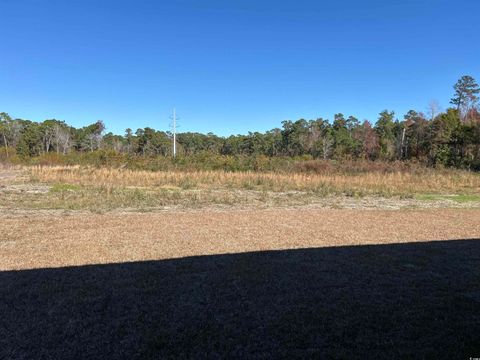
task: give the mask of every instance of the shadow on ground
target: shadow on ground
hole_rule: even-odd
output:
[[[437,242],[277,251],[195,257],[171,260],[4,272],[0,272],[0,358],[129,358],[312,358],[465,358],[480,356],[480,239]]]

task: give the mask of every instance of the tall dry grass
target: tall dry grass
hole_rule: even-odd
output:
[[[378,195],[399,195],[427,193],[458,194],[473,194],[480,193],[480,175],[463,171],[444,171],[426,170],[422,173],[417,172],[394,172],[390,173],[372,172],[349,174],[328,173],[322,174],[294,173],[290,174],[243,172],[205,171],[186,172],[182,171],[161,171],[155,172],[110,168],[100,168],[73,166],[48,167],[35,166],[29,168],[30,173],[34,180],[46,183],[61,183],[88,186],[117,187],[146,187],[196,189],[239,189],[269,191],[302,191],[324,193],[337,193],[361,195],[373,194]]]

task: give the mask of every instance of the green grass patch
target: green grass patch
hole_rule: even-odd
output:
[[[54,193],[70,191],[70,192],[77,191],[81,190],[81,186],[72,184],[68,184],[60,183],[59,184],[55,184],[50,188],[50,192]]]

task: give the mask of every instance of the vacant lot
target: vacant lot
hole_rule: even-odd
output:
[[[2,219],[0,225],[1,239],[0,270],[53,267],[76,265],[164,259],[191,256],[271,250],[390,243],[473,238],[480,237],[480,209],[457,209],[404,211],[303,209],[229,210],[168,211],[157,213],[135,214],[77,214],[69,216],[17,216]]]
[[[185,211],[139,214],[77,214],[70,216],[44,215],[14,216],[0,220],[0,358],[228,358],[314,357],[347,358],[467,358],[480,352],[480,209],[411,210],[407,211],[353,210],[271,209],[267,210]]]
[[[226,195],[240,191],[244,203],[212,201],[209,185],[196,184],[193,188],[166,189],[182,195],[194,190],[207,195],[194,207],[190,202],[153,204],[140,195],[138,202],[113,200],[116,191],[123,191],[133,184],[115,184],[121,176],[101,186],[92,176],[99,173],[69,178],[69,171],[48,172],[54,179],[40,178],[33,180],[29,172],[17,169],[0,172],[0,281],[0,358],[13,359],[46,358],[339,358],[466,358],[478,356],[480,348],[480,209],[476,201],[475,180],[451,180],[427,193],[418,192],[410,197],[368,195],[350,196],[341,193],[325,195],[308,191],[311,201],[292,203],[282,190],[269,190],[268,196],[279,196],[282,200],[276,203],[263,198],[255,202],[244,194],[259,190],[221,187]],[[151,184],[138,190],[142,193],[165,185]],[[102,208],[102,214],[95,213],[96,205],[109,201],[110,205]],[[94,193],[91,187],[104,186],[103,192]]]
[[[20,211],[40,210],[108,212],[117,211],[152,211],[176,208],[184,209],[201,208],[274,208],[283,207],[354,208],[401,209],[410,208],[480,208],[480,175],[466,171],[436,170],[423,168],[411,170],[387,172],[383,171],[372,171],[305,173],[268,173],[209,171],[184,172],[176,171],[135,171],[123,169],[66,166],[60,167],[31,167],[13,170],[0,170],[0,216]]]

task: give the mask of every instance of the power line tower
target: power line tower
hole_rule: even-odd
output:
[[[176,155],[176,135],[177,121],[176,110],[177,109],[173,108],[173,114],[170,118],[172,119],[172,122],[170,126],[172,127],[173,139],[173,156],[175,159]]]

